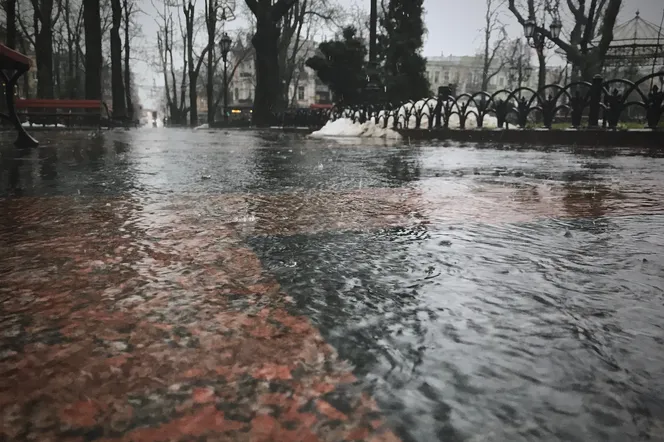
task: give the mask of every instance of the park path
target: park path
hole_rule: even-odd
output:
[[[264,271],[258,258],[242,241],[231,218],[247,198],[229,195],[209,199],[217,207],[225,207],[230,223],[202,217],[190,200],[146,204],[132,198],[21,198],[1,201],[5,222],[15,226],[3,225],[1,241],[9,246],[0,251],[2,311],[0,381],[1,434],[9,440],[116,440],[141,441],[206,439],[211,440],[283,441],[398,440],[382,421],[375,402],[356,387],[352,372],[306,318],[289,312],[289,299],[272,276]]]

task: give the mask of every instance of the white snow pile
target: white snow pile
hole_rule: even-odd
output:
[[[434,99],[420,100],[414,103],[408,103],[400,107],[397,112],[399,127],[415,128],[418,113],[420,116],[420,129],[427,129],[435,124],[433,114],[438,102],[435,98]],[[472,129],[477,128],[477,117],[470,112],[477,112],[477,108],[471,105],[465,111],[467,115],[465,129]],[[485,115],[483,121],[483,128],[497,128],[497,119],[492,115]],[[458,114],[455,113],[449,117],[448,128],[453,129],[460,129],[460,120]],[[454,103],[452,106],[452,112],[459,112],[462,107]],[[394,116],[388,117],[388,126],[392,127],[394,120]],[[381,111],[379,115],[383,117],[385,111]],[[409,115],[408,120],[406,126],[406,115]]]
[[[383,128],[382,125],[377,125],[372,121],[368,121],[362,124],[358,123],[353,123],[352,119],[348,118],[340,118],[333,121],[328,121],[324,127],[317,131],[313,132],[310,136],[314,138],[343,137],[368,138],[401,139],[401,135],[390,128]]]
[[[409,103],[403,106],[399,110],[399,120],[402,124],[405,120],[405,116],[408,111],[411,113],[408,123],[408,128],[415,128],[416,124],[416,117],[414,114],[421,113],[421,119],[420,128],[427,129],[434,124],[434,116],[429,122],[430,116],[437,105],[437,99],[430,99],[428,100],[421,100],[415,103]],[[474,129],[478,127],[477,123],[477,119],[475,115],[478,111],[476,107],[470,104],[465,112],[467,116],[465,124],[465,129]],[[497,118],[493,115],[485,115],[483,119],[483,128],[497,128]],[[458,113],[454,113],[449,117],[448,128],[453,129],[460,129],[460,121]],[[454,104],[452,106],[452,112],[460,112],[461,106]],[[441,125],[445,122],[441,121]]]
[[[378,125],[371,120],[363,124],[353,122],[352,118],[358,119],[361,114],[357,110],[354,116],[351,112],[346,112],[342,118],[329,122],[320,130],[310,135],[315,138],[332,137],[373,137],[378,138],[401,139],[400,134],[393,130],[395,117],[392,113],[388,118],[387,130],[383,128],[385,115],[385,110],[379,113],[380,120]],[[415,128],[418,113],[420,117],[420,129],[427,129],[434,124],[434,117],[430,117],[437,105],[437,99],[429,99],[403,105],[396,112],[399,128]],[[466,111],[467,116],[465,125],[465,129],[472,129],[477,128],[477,117],[471,111],[477,112],[477,108],[469,105]],[[483,121],[483,128],[497,128],[497,118],[492,115],[485,115]],[[450,116],[448,127],[452,129],[460,129],[460,118],[456,113]],[[460,111],[460,106],[454,104],[451,111]]]
[[[27,128],[31,127],[36,128],[63,128],[67,126],[63,124],[45,124],[33,123],[32,125],[28,122],[22,122],[22,126]]]

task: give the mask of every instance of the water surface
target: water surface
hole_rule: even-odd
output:
[[[634,150],[512,149],[508,147],[428,143],[313,140],[299,135],[274,132],[145,129],[94,134],[38,134],[45,144],[27,152],[2,147],[0,162],[0,206],[4,207],[0,232],[7,245],[20,246],[18,214],[34,199],[63,198],[82,214],[97,197],[132,202],[143,226],[150,227],[150,213],[162,213],[174,204],[186,208],[189,223],[212,242],[211,226],[228,227],[257,254],[265,272],[277,278],[294,314],[304,314],[352,367],[360,386],[376,399],[387,420],[403,440],[588,441],[664,440],[664,213],[664,158]]]

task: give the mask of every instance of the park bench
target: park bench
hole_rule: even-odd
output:
[[[16,101],[16,108],[19,109],[20,116],[28,120],[31,126],[34,124],[45,125],[54,125],[61,124],[69,127],[77,125],[84,126],[94,126],[101,127],[103,123],[108,122],[108,112],[102,100],[65,99],[20,99]]]
[[[14,126],[17,132],[18,136],[15,142],[16,146],[26,147],[35,146],[39,143],[27,133],[20,120],[15,107],[15,90],[16,84],[20,77],[30,69],[31,63],[28,57],[0,43],[0,77],[3,81],[5,89],[5,96],[7,113],[0,113],[0,118],[7,120]],[[12,74],[8,75],[9,70]]]

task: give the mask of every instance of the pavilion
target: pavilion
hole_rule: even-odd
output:
[[[623,77],[638,77],[664,70],[664,31],[662,27],[662,23],[658,26],[641,17],[638,10],[634,18],[615,27],[613,40],[606,55],[604,66],[605,74],[618,74]],[[664,12],[661,20],[664,24]]]

